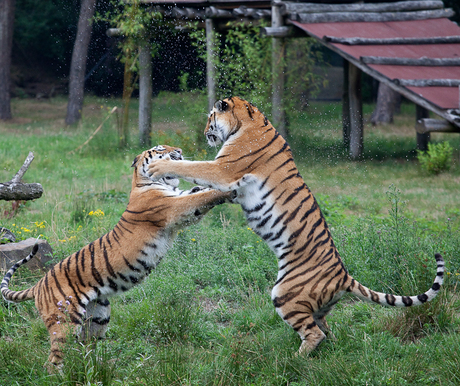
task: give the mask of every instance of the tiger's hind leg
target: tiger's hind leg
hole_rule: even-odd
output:
[[[81,329],[81,321],[76,320],[66,320],[66,316],[60,317],[62,315],[58,314],[51,317],[46,321],[48,331],[50,335],[51,346],[48,361],[45,366],[49,374],[52,374],[58,372],[62,366],[63,358],[64,357],[63,350],[65,344],[68,338],[77,335]]]
[[[329,340],[330,339],[336,340],[336,339],[327,322],[325,316],[327,315],[322,315],[324,316],[318,317],[314,316],[314,319],[317,325],[326,336]]]
[[[317,325],[325,335],[329,338],[336,339],[329,326],[326,320],[327,314],[332,310],[335,305],[342,297],[344,292],[340,291],[335,294],[330,300],[319,309],[313,313],[313,318]]]
[[[80,335],[80,339],[85,342],[89,342],[93,338],[100,339],[104,338],[107,330],[110,319],[111,308],[108,299],[103,298],[92,301],[87,304],[83,327]]]
[[[298,354],[307,354],[311,352],[326,338],[326,334],[320,328],[312,315],[308,315],[303,321],[302,325],[297,331],[301,338],[302,342],[298,352]]]

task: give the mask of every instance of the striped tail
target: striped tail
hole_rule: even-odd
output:
[[[357,282],[353,279],[347,291],[352,293],[361,299],[370,302],[374,302],[386,306],[405,307],[421,305],[435,298],[439,291],[443,282],[444,270],[445,270],[444,261],[441,255],[437,253],[435,256],[437,264],[437,274],[432,286],[429,290],[422,294],[414,296],[397,296],[373,291]]]
[[[33,292],[32,290],[34,287],[21,291],[13,291],[8,289],[9,283],[11,278],[17,269],[32,259],[36,254],[40,245],[35,244],[30,254],[25,258],[21,260],[11,267],[5,275],[1,283],[0,287],[3,298],[7,301],[18,302],[29,300],[33,298]]]

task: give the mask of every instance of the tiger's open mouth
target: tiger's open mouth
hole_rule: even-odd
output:
[[[214,146],[219,143],[219,138],[214,134],[209,132],[206,133],[206,138],[210,146]]]

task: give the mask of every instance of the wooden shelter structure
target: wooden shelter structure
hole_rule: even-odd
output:
[[[281,95],[284,87],[283,78],[283,69],[279,64],[278,56],[283,54],[283,39],[291,37],[311,37],[338,54],[344,59],[343,121],[344,141],[349,148],[350,158],[359,159],[363,152],[363,124],[361,90],[361,72],[365,72],[413,102],[417,105],[416,131],[419,149],[425,147],[431,132],[460,132],[460,27],[448,19],[455,14],[451,9],[445,9],[442,0],[432,0],[359,3],[329,0],[327,5],[324,1],[300,2],[253,0],[242,1],[236,0],[141,0],[153,10],[160,12],[167,18],[174,18],[179,22],[183,20],[201,20],[206,28],[208,58],[207,71],[209,108],[216,100],[215,73],[211,60],[215,50],[212,39],[214,31],[229,20],[270,18],[272,27],[262,28],[262,33],[273,38],[273,56],[272,60],[273,78],[272,121],[280,132],[284,133],[284,118]],[[429,118],[430,111],[440,118]]]

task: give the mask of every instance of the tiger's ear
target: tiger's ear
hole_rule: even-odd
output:
[[[228,103],[222,100],[220,100],[215,103],[215,104],[216,109],[220,112],[223,112],[227,110],[229,106]]]
[[[140,156],[136,156],[131,166],[132,167],[133,167],[137,164],[139,157]]]

